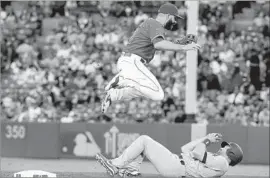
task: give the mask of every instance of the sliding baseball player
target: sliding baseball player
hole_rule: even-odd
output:
[[[130,100],[137,97],[143,97],[158,101],[163,100],[164,96],[164,92],[156,78],[148,69],[146,66],[153,58],[156,50],[166,50],[178,52],[185,52],[191,50],[197,50],[201,47],[196,43],[197,39],[194,35],[188,35],[183,39],[172,42],[165,39],[165,30],[172,30],[177,23],[176,18],[183,18],[178,15],[178,10],[176,6],[170,3],[166,3],[160,7],[156,19],[150,18],[146,20],[138,27],[130,38],[128,44],[123,50],[122,54],[117,63],[118,73],[108,84],[105,88],[106,94],[101,107],[104,114],[112,102],[122,100]]]
[[[234,166],[241,162],[243,158],[243,152],[240,146],[235,143],[222,142],[221,147],[217,153],[207,152],[207,147],[212,143],[218,143],[222,139],[222,135],[217,133],[211,133],[206,136],[196,140],[192,141],[181,147],[182,152],[180,156],[174,154],[162,145],[148,136],[144,135],[139,137],[117,158],[110,160],[106,159],[102,154],[97,154],[96,158],[111,176],[118,175],[123,176],[136,176],[140,175],[139,169],[144,157],[147,157],[161,175],[165,177],[189,177],[198,178],[221,177],[227,172],[230,166]]]

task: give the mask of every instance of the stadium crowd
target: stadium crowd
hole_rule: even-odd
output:
[[[161,102],[155,102],[143,99],[135,99],[129,102],[114,103],[106,115],[101,115],[100,107],[105,85],[116,72],[116,62],[121,53],[122,46],[126,44],[133,30],[144,20],[153,14],[141,11],[142,7],[150,6],[159,7],[162,2],[108,2],[100,3],[95,1],[87,2],[68,1],[64,2],[41,1],[37,2],[28,2],[24,8],[16,9],[14,5],[1,6],[1,23],[3,30],[1,49],[1,79],[2,93],[1,112],[5,119],[16,121],[45,122],[57,121],[64,122],[111,122],[130,123],[135,122],[154,123],[180,123],[185,121],[186,117],[184,106],[185,100],[185,73],[186,61],[185,54],[181,53],[158,51],[153,60],[148,66],[152,72],[157,78],[165,92],[165,99]],[[198,111],[196,117],[196,121],[203,124],[212,123],[229,123],[258,126],[269,126],[270,51],[269,12],[261,10],[267,2],[259,4],[253,23],[249,28],[239,31],[228,29],[228,22],[235,18],[233,4],[221,3],[214,4],[206,2],[200,5],[200,17],[198,31],[199,42],[203,47],[198,56]],[[58,27],[46,33],[42,29],[44,18],[63,18]],[[178,30],[168,34],[168,38],[172,39],[186,34],[185,23],[181,23]],[[92,13],[76,9],[87,5],[98,12]],[[185,15],[185,2],[177,2],[181,12]]]

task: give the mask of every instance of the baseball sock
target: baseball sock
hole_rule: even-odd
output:
[[[139,137],[125,150],[124,151],[119,157],[112,160],[113,165],[114,165],[120,168],[124,167],[128,165],[134,161],[136,160],[137,161],[141,164],[143,160],[143,156],[142,155],[144,151],[145,148],[144,139],[143,137]]]

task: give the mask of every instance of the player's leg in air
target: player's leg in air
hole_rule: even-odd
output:
[[[132,60],[124,56],[119,58],[117,65],[119,72],[109,83],[105,88],[106,92],[106,95],[102,103],[102,112],[106,112],[111,103],[115,101],[126,100],[130,100],[134,98],[141,97],[148,98],[152,100],[159,101],[164,98],[164,92],[162,88],[154,75],[147,69],[145,65],[141,62],[139,57],[133,56],[136,57]]]
[[[169,151],[168,149],[148,136],[142,135],[135,140],[120,156],[114,159],[109,160],[100,154],[96,154],[96,159],[105,167],[108,173],[112,176],[120,173],[120,171],[133,164],[136,168],[135,169],[138,174],[139,172],[139,166],[142,162],[145,155],[148,159],[154,166],[159,173],[164,176],[169,177],[177,177],[184,174],[185,167],[178,156]]]

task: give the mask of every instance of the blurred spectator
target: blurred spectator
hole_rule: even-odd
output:
[[[229,103],[234,104],[244,104],[245,98],[244,99],[243,89],[242,91],[243,87],[241,87],[241,91],[240,92],[238,87],[235,87],[235,89],[233,93],[229,95],[228,99]]]
[[[261,110],[258,116],[259,124],[259,125],[269,127],[269,118],[270,116],[269,109],[266,105],[262,111]]]
[[[257,54],[255,49],[252,49],[251,51],[251,55],[249,59],[250,72],[249,72],[251,83],[252,84],[254,85],[257,90],[260,90],[260,84],[261,86],[260,77],[260,65],[259,67],[260,60],[258,56],[258,54]]]
[[[231,76],[231,87],[235,88],[236,87],[240,87],[243,83],[243,78],[240,72],[240,69],[238,65],[237,64],[234,68],[234,70]]]
[[[264,57],[264,61],[266,66],[265,73],[266,73],[265,76],[265,81],[264,79],[266,86],[266,87],[270,87],[270,47],[266,53],[265,52],[263,59]]]
[[[61,118],[61,122],[64,123],[70,123],[74,122],[74,118],[75,114],[72,110],[71,112],[69,112],[68,116]]]
[[[164,101],[159,103],[142,99],[135,99],[128,102],[116,103],[106,115],[100,115],[100,101],[103,96],[103,88],[117,69],[116,61],[121,54],[121,48],[128,42],[128,38],[139,24],[149,17],[155,15],[150,13],[163,2],[109,2],[89,1],[67,2],[63,1],[55,2],[40,1],[38,2],[28,2],[16,9],[8,3],[1,7],[1,17],[0,21],[3,27],[1,40],[5,42],[1,46],[1,69],[2,76],[1,85],[3,85],[1,110],[5,119],[19,121],[48,122],[52,121],[69,122],[109,122],[132,123],[138,122],[153,123],[181,123],[185,121],[186,117],[184,106],[186,87],[185,73],[186,69],[185,54],[170,52],[158,51],[148,67],[159,80],[166,94]],[[269,103],[269,89],[270,83],[269,36],[269,17],[265,11],[253,13],[257,16],[253,18],[248,17],[254,25],[247,28],[235,29],[231,27],[232,14],[236,19],[243,18],[242,11],[236,12],[233,2],[219,3],[205,2],[200,4],[198,31],[199,43],[205,46],[199,51],[198,66],[198,112],[195,120],[200,124],[217,123],[229,123],[247,125],[258,125],[269,126]],[[45,32],[41,30],[42,20],[49,17],[57,21],[59,16],[63,16],[52,29]],[[169,39],[185,35],[186,31],[185,25],[181,25],[178,30],[168,35]],[[182,14],[186,11],[184,3],[176,2]],[[48,26],[53,25],[47,22]]]
[[[197,123],[200,124],[206,125],[210,122],[208,122],[208,118],[207,114],[203,113],[199,113],[201,114],[197,116],[196,119]]]
[[[220,84],[218,78],[216,74],[215,76],[214,72],[213,74],[211,70],[209,70],[209,74],[210,73],[207,77],[207,89],[210,90],[221,90]]]
[[[136,16],[134,20],[136,26],[137,25],[138,25],[148,18],[148,15],[144,13],[141,11],[139,11],[137,16]]]
[[[255,17],[253,21],[256,26],[258,27],[262,27],[264,24],[264,12],[260,12],[258,16],[256,18]]]
[[[51,5],[52,9],[52,12],[51,17],[60,16],[64,16],[65,14],[65,7],[66,1],[54,1],[53,3],[53,0]]]

